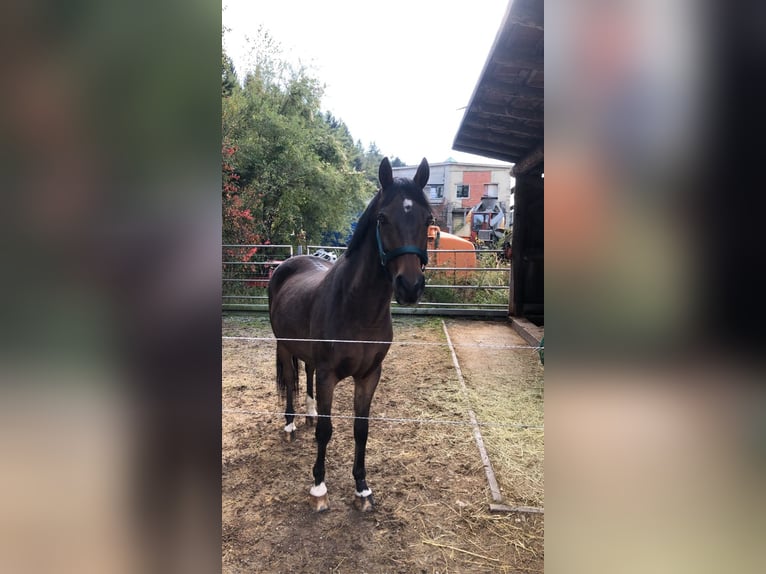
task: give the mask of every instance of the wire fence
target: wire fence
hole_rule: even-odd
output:
[[[471,348],[491,350],[525,350],[537,352],[543,351],[545,346],[492,344],[482,343],[455,343],[448,339],[444,342],[426,341],[404,341],[337,339],[293,338],[225,335],[221,337],[225,341],[237,341],[261,343],[292,342],[300,342],[346,344],[383,344],[409,346],[434,347],[448,347],[453,354],[453,359],[457,364],[457,358],[454,354],[454,348]],[[352,420],[360,419],[377,422],[428,424],[458,426],[475,426],[493,427],[526,430],[544,430],[544,426],[515,422],[482,422],[473,417],[469,420],[451,420],[396,417],[360,417],[349,415],[313,415],[319,417]],[[222,414],[262,416],[286,416],[287,412],[239,409],[222,409]],[[308,414],[292,413],[297,417],[308,417]],[[448,333],[444,325],[445,333]]]
[[[410,346],[420,346],[447,347],[450,345],[446,342],[412,341],[376,340],[334,339],[295,338],[261,337],[245,336],[222,336],[223,340],[255,341],[264,342],[304,342],[327,343],[368,344],[384,344]],[[456,344],[452,343],[454,347],[465,348],[524,350],[538,351],[544,350],[544,346],[521,345],[503,345],[480,343],[470,343]]]
[[[415,341],[328,339],[222,335],[223,340],[234,342],[251,342],[257,344],[274,344],[278,342],[319,342],[336,344],[384,344],[425,347],[447,347],[450,352],[465,404],[464,418],[459,420],[451,419],[413,417],[367,416],[332,414],[288,413],[284,411],[250,409],[222,408],[222,415],[254,417],[284,417],[292,423],[295,417],[314,418],[351,421],[362,420],[377,424],[408,425],[427,425],[456,428],[470,427],[479,453],[494,505],[489,507],[493,511],[503,511],[543,513],[543,509],[536,507],[510,507],[500,504],[504,500],[481,430],[486,428],[488,433],[499,433],[489,429],[507,429],[524,444],[540,444],[544,437],[544,424],[528,424],[522,421],[494,421],[480,420],[473,406],[455,349],[462,348],[526,351],[542,351],[544,346],[527,345],[474,343],[456,343],[452,341],[446,323],[441,320],[446,341]],[[529,418],[536,419],[534,414]]]
[[[339,415],[335,414],[325,415],[310,415],[302,413],[292,413],[296,417],[305,417],[314,416],[320,418],[324,418],[346,420],[367,420],[371,422],[412,423],[457,426],[472,426],[476,425],[486,427],[490,427],[537,430],[544,430],[543,425],[535,425],[511,422],[506,423],[502,422],[487,422],[463,420],[426,419],[418,418],[396,417],[366,417],[350,415]],[[237,414],[259,416],[286,416],[288,413],[281,411],[273,411],[238,409],[222,409],[222,413],[227,414]]]

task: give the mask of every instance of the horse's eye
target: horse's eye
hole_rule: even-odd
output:
[[[385,215],[382,213],[380,213],[377,218],[379,223],[381,224],[385,224],[387,223],[387,219]]]

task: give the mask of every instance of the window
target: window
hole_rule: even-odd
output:
[[[443,198],[443,185],[439,184],[440,185],[427,185],[424,191],[426,193],[430,200],[437,200]]]
[[[471,186],[463,184],[459,184],[457,185],[456,196],[458,198],[467,198],[469,197],[469,193],[470,187]]]

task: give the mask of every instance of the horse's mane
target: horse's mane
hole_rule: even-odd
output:
[[[359,250],[362,244],[368,228],[371,224],[377,211],[377,207],[380,202],[381,193],[378,191],[370,202],[358,221],[354,232],[345,252],[346,256],[350,255]]]
[[[397,195],[393,191],[398,190],[405,192],[410,192],[406,196],[430,211],[430,206],[423,191],[410,179],[400,178],[395,178],[393,184],[389,187],[387,192],[378,191],[370,202],[358,221],[354,232],[345,252],[346,256],[351,255],[360,250],[368,229],[375,225],[377,211],[384,205],[381,198],[385,196],[387,205]]]

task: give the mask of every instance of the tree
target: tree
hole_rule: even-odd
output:
[[[222,238],[224,244],[260,244],[262,231],[250,208],[245,206],[243,198],[243,193],[239,186],[239,178],[234,169],[231,162],[237,151],[236,147],[223,143],[222,148],[222,191],[223,223]],[[251,199],[248,203],[253,206],[256,202]]]
[[[230,58],[226,54],[225,52],[222,52],[222,97],[225,98],[231,96],[235,89],[239,87],[233,64]]]
[[[306,241],[316,243],[329,233],[338,232],[344,236],[376,188],[358,167],[365,162],[346,125],[329,112],[320,111],[322,88],[304,67],[291,65],[282,59],[277,45],[266,35],[257,40],[253,51],[254,57],[241,85],[226,55],[222,58],[222,130],[224,141],[224,233],[233,240],[246,227],[263,242],[295,244],[296,236],[305,234]]]
[[[378,168],[384,156],[380,151],[375,142],[371,142],[366,151],[362,151],[362,156],[361,161],[362,167],[361,171],[364,173],[367,180],[369,182],[377,188],[378,184]],[[360,141],[358,145],[362,145]]]

